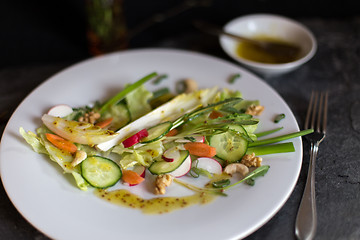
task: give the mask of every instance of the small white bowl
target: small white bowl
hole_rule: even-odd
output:
[[[269,37],[272,37],[296,44],[301,47],[300,57],[298,60],[291,62],[279,64],[271,64],[252,61],[242,58],[236,54],[236,50],[238,42],[232,38],[222,35],[220,37],[220,44],[224,51],[231,57],[246,67],[266,77],[268,77],[283,74],[292,71],[308,61],[314,56],[317,46],[316,40],[313,34],[303,25],[291,19],[277,15],[267,14],[254,14],[237,18],[231,21],[224,26],[224,31],[249,37],[260,35],[265,35]]]

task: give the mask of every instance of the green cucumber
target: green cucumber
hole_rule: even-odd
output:
[[[116,184],[120,180],[122,176],[122,172],[120,167],[113,161],[107,158],[99,156],[89,156],[83,161],[82,161],[80,166],[81,170],[81,174],[84,179],[92,186],[96,188],[107,188],[112,186]]]
[[[160,139],[166,135],[170,130],[172,126],[172,123],[169,121],[167,121],[154,126],[155,127],[152,127],[147,130],[148,132],[148,136],[142,139],[141,142],[142,143],[148,143],[156,141]]]
[[[238,125],[229,125],[229,131],[223,133],[214,135],[210,137],[209,141],[209,145],[216,148],[216,156],[221,159],[229,163],[240,161],[245,154],[247,150],[248,146],[248,139],[247,141],[248,136],[245,130],[242,126]]]
[[[159,175],[168,173],[172,172],[178,168],[186,159],[189,155],[189,152],[186,150],[179,150],[180,155],[171,162],[163,161],[157,161],[151,164],[151,166],[147,169],[154,175]]]

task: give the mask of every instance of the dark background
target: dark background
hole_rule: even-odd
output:
[[[62,61],[78,61],[89,57],[86,39],[86,15],[84,7],[85,0],[63,0],[59,1],[37,0],[32,1],[24,0],[8,1],[0,1],[0,50],[0,68],[11,66]],[[308,17],[332,19],[350,18],[359,14],[360,10],[360,1],[354,0],[331,1],[321,0],[249,0],[245,1],[235,0],[209,0],[211,5],[207,7],[195,7],[170,18],[164,22],[155,24],[133,37],[129,44],[129,48],[148,47],[155,46],[168,35],[183,37],[190,31],[195,31],[191,26],[191,20],[198,18],[206,19],[218,24],[223,24],[236,17],[251,13],[274,13],[297,19]],[[145,21],[155,14],[163,12],[183,2],[178,0],[155,0],[151,1],[141,0],[124,0],[124,10],[128,28],[132,29]]]

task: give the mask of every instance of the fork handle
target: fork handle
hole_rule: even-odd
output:
[[[319,142],[311,143],[309,168],[305,188],[299,208],[296,220],[295,231],[296,237],[300,240],[309,240],[314,238],[316,232],[317,222],[316,204],[315,193],[315,164],[318,151]]]

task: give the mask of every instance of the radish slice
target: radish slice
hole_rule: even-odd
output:
[[[140,140],[143,138],[147,137],[148,136],[148,132],[147,129],[143,129],[141,130],[137,133],[137,134]]]
[[[61,104],[53,107],[48,111],[48,115],[50,115],[56,117],[61,117],[61,118],[66,116],[72,113],[73,111],[73,110],[69,105]]]
[[[205,157],[201,157],[192,163],[193,167],[195,167],[203,169],[213,174],[221,174],[222,172],[222,167],[218,161],[212,158]]]
[[[184,161],[177,169],[172,172],[168,173],[174,177],[180,177],[185,175],[189,172],[191,168],[192,162],[190,155],[184,160]]]
[[[163,159],[167,162],[173,162],[175,158],[176,159],[180,157],[180,153],[178,148],[176,147],[177,146],[170,148],[163,153],[162,158]]]
[[[144,129],[140,131],[126,139],[122,142],[123,146],[126,148],[130,147],[134,145],[139,142],[140,142],[141,139],[148,136],[148,133],[146,129]]]
[[[192,142],[201,142],[204,143],[205,141],[205,137],[203,136],[195,136],[191,138],[195,138],[193,139],[196,140]],[[176,142],[183,143],[191,142],[193,141],[188,140],[190,139],[181,138],[174,141]]]
[[[143,166],[141,165],[137,165],[135,166],[131,169],[129,169],[139,174],[139,176],[143,177],[144,179],[145,175],[145,170],[147,169]]]
[[[144,166],[140,165],[137,165],[133,167],[128,169],[129,170],[131,170],[137,173],[137,175],[138,173],[140,177],[145,178],[145,172],[146,168]],[[137,184],[129,184],[129,186],[135,186],[139,184]]]

